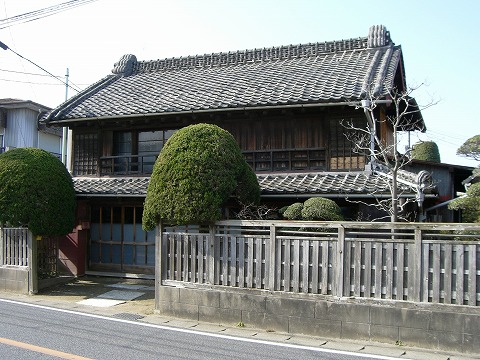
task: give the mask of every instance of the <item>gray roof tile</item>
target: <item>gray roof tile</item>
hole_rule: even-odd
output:
[[[275,174],[261,174],[257,175],[262,195],[284,195],[313,194],[323,195],[330,194],[357,194],[388,193],[389,178],[379,171],[365,172],[329,172],[307,173]],[[146,195],[149,181],[149,177],[128,177],[110,178],[77,177],[73,179],[76,195],[101,196],[137,196],[142,197]],[[402,171],[399,175],[399,190],[413,195],[416,194],[419,178],[418,174]],[[434,188],[429,185],[424,188],[424,192],[430,192]],[[427,179],[426,183],[430,184]]]
[[[296,45],[185,57],[151,61],[139,61],[132,55],[126,55],[115,66],[112,73],[60,106],[49,114],[46,120],[52,122],[99,117],[114,117],[139,114],[161,114],[177,112],[295,104],[305,104],[359,100],[370,85],[376,88],[379,96],[386,95],[393,85],[395,74],[399,66],[403,66],[401,47],[393,44],[388,38],[385,46],[367,48],[367,37],[339,41]]]

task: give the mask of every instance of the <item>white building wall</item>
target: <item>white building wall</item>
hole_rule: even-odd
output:
[[[4,142],[6,148],[29,147],[38,147],[37,124],[37,113],[29,109],[22,108],[24,109],[9,109],[7,113],[7,118]]]
[[[38,132],[38,148],[45,150],[60,158],[61,158],[61,142],[62,144],[61,137],[60,137],[56,135],[42,132]]]

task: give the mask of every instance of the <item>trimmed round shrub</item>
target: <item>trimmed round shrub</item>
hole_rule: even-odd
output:
[[[440,163],[441,161],[440,156],[439,149],[436,143],[432,141],[427,141],[423,142],[420,142],[413,145],[412,150],[412,159],[427,161]]]
[[[44,150],[31,148],[15,148],[0,155],[0,223],[9,226],[27,226],[34,235],[55,236],[65,235],[71,232],[75,223],[75,193],[71,176],[60,160]]]
[[[305,220],[330,221],[339,221],[343,220],[343,218],[340,207],[332,200],[320,197],[314,197],[316,198],[311,198],[305,201],[303,205],[303,209],[301,211],[302,219]]]
[[[260,190],[256,176],[246,162],[237,143],[231,134],[217,126],[208,124],[199,124],[186,127],[174,133],[164,146],[155,163],[149,184],[145,201],[142,222],[144,229],[151,230],[162,220],[179,224],[207,224],[221,219],[221,209],[231,196],[236,197],[242,204],[258,204],[260,196]]]
[[[304,206],[303,203],[294,203],[287,207],[287,208],[283,213],[283,217],[289,220],[301,220],[302,218],[302,210]]]

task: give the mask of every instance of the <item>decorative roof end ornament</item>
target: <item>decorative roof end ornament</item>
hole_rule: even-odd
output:
[[[368,36],[367,43],[368,48],[374,48],[381,47],[389,45],[393,43],[390,37],[390,33],[384,25],[375,25],[370,27]]]
[[[118,62],[114,64],[114,68],[112,69],[112,73],[117,75],[130,76],[133,72],[134,67],[137,63],[137,59],[135,55],[129,54],[127,54],[122,56]]]

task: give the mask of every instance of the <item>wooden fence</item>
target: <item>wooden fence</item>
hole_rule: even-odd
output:
[[[31,232],[26,228],[8,228],[0,227],[0,282],[1,284],[0,289],[4,290],[28,293],[35,293],[38,291],[37,258],[36,254],[37,248],[37,242],[33,237]]]
[[[237,221],[222,221],[209,228],[193,227],[162,227],[162,237],[157,236],[157,257],[163,260],[157,266],[157,280],[160,276],[164,284],[181,282],[185,283],[219,285],[230,287],[264,289],[286,292],[330,295],[340,297],[374,298],[480,306],[480,224],[386,223],[340,222]]]
[[[23,266],[27,267],[29,264],[29,256],[28,251],[29,233],[28,228],[2,228],[0,246],[0,266],[6,265],[9,266]]]

